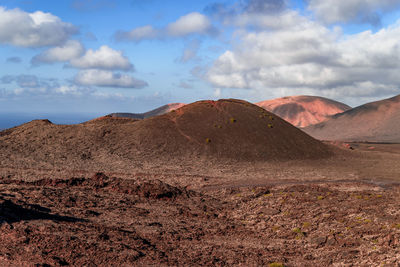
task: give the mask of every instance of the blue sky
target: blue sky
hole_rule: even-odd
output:
[[[202,99],[239,98],[254,102],[290,95],[308,94],[328,97],[354,106],[367,102],[399,94],[400,71],[400,1],[396,0],[295,0],[240,0],[236,1],[196,0],[191,1],[171,0],[89,0],[41,1],[3,0],[0,5],[0,112],[53,113],[78,113],[143,112],[170,102],[188,103]]]

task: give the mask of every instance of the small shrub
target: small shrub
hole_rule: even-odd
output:
[[[230,122],[232,123],[236,123],[238,121],[236,119],[232,118],[230,118]]]
[[[305,235],[305,234],[300,228],[296,227],[297,228],[292,229],[293,232],[297,234],[295,238],[298,239],[302,239]]]
[[[283,263],[278,262],[275,262],[268,264],[268,267],[284,267]]]
[[[318,196],[317,199],[319,200],[323,200],[325,198],[322,196]]]
[[[272,123],[268,123],[267,127],[268,125],[268,128],[273,128],[273,124]]]
[[[205,142],[206,140],[206,143],[211,143],[211,139],[210,138],[206,138]]]
[[[301,234],[302,232],[300,228],[297,227],[292,230],[292,231],[296,233]]]

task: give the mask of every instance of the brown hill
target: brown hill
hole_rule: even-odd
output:
[[[143,119],[160,115],[167,113],[171,111],[179,108],[185,105],[186,104],[180,103],[172,103],[165,105],[150,111],[143,113],[112,113],[106,116],[115,117],[127,118],[138,119]]]
[[[310,125],[319,123],[326,120],[331,116],[345,111],[351,109],[351,107],[345,104],[326,98],[314,96],[290,96],[286,97],[263,101],[255,104],[279,116],[287,121],[297,127],[306,127]]]
[[[46,120],[34,121],[0,133],[0,147],[2,163],[8,160],[20,161],[22,165],[31,162],[41,163],[43,167],[63,166],[67,164],[86,167],[91,164],[113,167],[117,164],[132,164],[143,160],[164,159],[183,157],[191,159],[205,156],[209,158],[228,158],[236,160],[265,160],[310,159],[330,156],[331,152],[328,147],[276,116],[255,105],[239,100],[221,100],[217,101],[199,101],[166,114],[142,120],[136,120],[121,118],[104,117],[80,124],[74,125],[56,125]]]
[[[305,128],[304,131],[318,139],[325,140],[356,141],[389,142],[400,143],[400,95],[391,98],[375,102],[368,103],[352,109],[343,113],[335,115],[331,119],[319,124]]]

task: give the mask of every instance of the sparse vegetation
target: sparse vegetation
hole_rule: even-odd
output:
[[[268,267],[284,267],[284,265],[282,263],[278,262],[274,262],[269,264],[268,263]]]

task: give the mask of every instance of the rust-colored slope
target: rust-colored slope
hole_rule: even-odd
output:
[[[175,157],[183,157],[189,159],[200,157],[221,158],[228,158],[238,160],[278,160],[319,158],[329,156],[330,152],[328,147],[276,116],[253,104],[239,100],[220,100],[218,101],[200,101],[183,107],[173,112],[143,120],[138,120],[104,117],[81,124],[75,125],[55,125],[47,121],[34,121],[12,129],[0,135],[0,149],[2,158],[11,157],[25,163],[29,161],[41,162],[51,166],[59,166],[65,164],[81,165],[86,164],[100,164],[104,166],[109,166],[143,160],[160,159]]]
[[[295,126],[303,128],[313,124],[316,124],[326,120],[331,116],[345,111],[351,108],[345,104],[326,98],[314,96],[290,96],[286,97],[263,101],[255,104],[279,116]]]
[[[329,120],[322,123],[305,128],[304,131],[308,133],[316,138],[324,140],[362,141],[381,142],[400,142],[400,95],[391,98],[366,104],[334,116]]]

